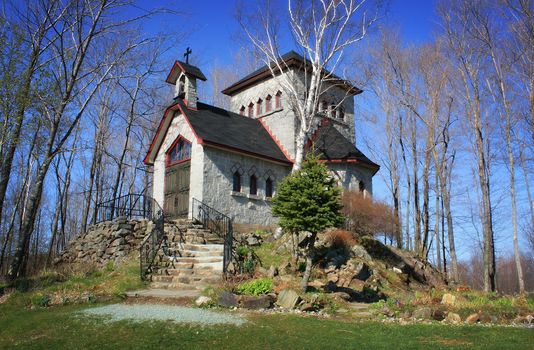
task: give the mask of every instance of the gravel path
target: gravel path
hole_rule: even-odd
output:
[[[105,316],[111,321],[130,320],[136,322],[151,321],[155,320],[160,321],[172,321],[180,323],[191,323],[209,325],[224,324],[241,325],[245,323],[246,319],[240,316],[219,312],[187,307],[157,304],[142,304],[136,305],[118,304],[104,306],[83,310],[81,314],[92,316]]]

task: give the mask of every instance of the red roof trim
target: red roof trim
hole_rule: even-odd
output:
[[[203,144],[203,139],[199,137],[193,128],[187,117],[187,116],[184,112],[184,110],[180,104],[177,101],[176,103],[167,108],[162,119],[161,120],[156,133],[152,141],[148,151],[143,161],[145,165],[149,165],[149,157],[153,150],[156,141],[165,121],[167,117],[169,112],[179,110],[184,117],[189,127],[192,131],[198,144]],[[156,155],[161,147],[161,143],[156,151]]]
[[[175,61],[175,62],[165,81],[170,84],[173,84],[176,83],[171,80],[171,76],[174,72],[174,71],[179,64],[178,61]],[[182,70],[183,72],[183,69],[184,68],[180,67]]]

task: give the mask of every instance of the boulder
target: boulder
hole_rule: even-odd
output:
[[[222,292],[219,294],[218,303],[219,305],[230,308],[236,307],[238,306],[238,302],[236,297],[237,296],[232,293],[228,292]]]
[[[417,309],[413,312],[412,317],[416,319],[430,319],[432,316],[432,309],[429,307],[423,307],[418,309]]]
[[[311,303],[304,303],[300,308],[301,311],[306,312],[311,312],[318,311],[319,309],[318,307]]]
[[[452,306],[456,303],[456,296],[452,295],[453,294],[445,293],[442,298],[441,303],[445,305]]]
[[[359,245],[354,245],[351,249],[351,255],[352,257],[368,261],[371,260],[371,257],[365,249],[365,248]]]
[[[466,318],[465,322],[469,324],[474,324],[478,322],[480,318],[480,315],[477,313],[475,313],[470,315]]]
[[[249,236],[246,240],[247,245],[250,246],[257,246],[261,245],[261,243],[260,239],[255,236]]]
[[[278,268],[274,267],[276,266],[271,265],[267,273],[267,277],[272,278],[278,275]]]
[[[205,296],[200,296],[195,300],[195,304],[200,307],[209,305],[212,301],[213,300],[209,297]]]
[[[261,295],[259,296],[241,296],[240,299],[240,306],[247,309],[259,310],[260,309],[266,309],[270,307],[271,305],[271,299],[269,296],[265,295]]]
[[[300,298],[298,294],[293,290],[289,289],[283,289],[279,294],[276,303],[278,305],[281,307],[288,309],[292,309],[297,305],[300,300]]]
[[[447,315],[446,320],[447,321],[451,323],[460,323],[461,321],[461,316],[456,313],[449,312]]]
[[[372,274],[372,272],[367,264],[363,263],[358,263],[354,268],[354,278],[361,281],[367,281]]]
[[[280,227],[279,227],[275,230],[274,237],[276,239],[278,239],[282,237],[283,233],[283,229]]]

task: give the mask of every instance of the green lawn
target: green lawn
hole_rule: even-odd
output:
[[[77,311],[92,306],[61,306],[49,308],[37,308],[32,310],[12,305],[0,305],[0,349],[269,349],[457,349],[534,349],[534,330],[496,327],[424,325],[415,325],[405,326],[376,323],[352,323],[295,316],[269,315],[260,315],[256,314],[248,316],[250,322],[244,326],[218,326],[204,327],[178,324],[170,322],[148,322],[142,323],[120,322],[107,322],[85,319],[77,315]]]

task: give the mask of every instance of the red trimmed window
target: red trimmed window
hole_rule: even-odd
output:
[[[245,112],[245,108],[246,110],[245,106],[241,106],[240,111],[239,109],[239,114],[243,116],[244,116]]]
[[[183,162],[191,159],[191,143],[180,135],[174,142],[169,149],[166,154],[166,162],[167,166],[169,166]]]
[[[262,114],[262,102],[263,102],[261,98],[257,101],[256,108],[256,115],[259,116]]]
[[[252,118],[254,114],[254,104],[252,103],[250,103],[248,107],[248,117]]]
[[[271,111],[272,107],[272,97],[273,96],[269,95],[266,97],[265,104],[265,112],[267,113]]]
[[[278,91],[275,96],[275,108],[277,109],[282,108],[282,92],[280,91]]]

